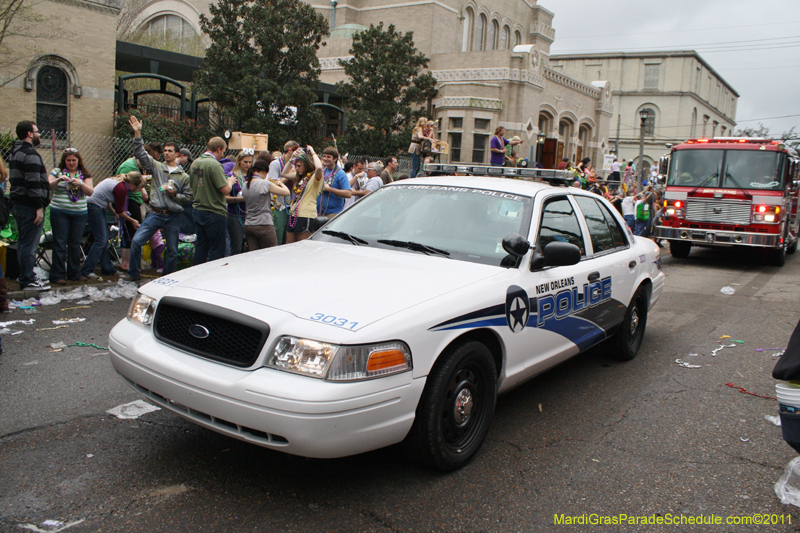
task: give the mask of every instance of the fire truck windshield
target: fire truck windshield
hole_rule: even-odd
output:
[[[684,149],[673,152],[667,184],[675,186],[704,187],[713,188],[717,187],[771,190],[781,190],[783,182],[779,168],[780,153],[750,150]]]
[[[747,189],[759,189],[776,190],[781,188],[781,178],[778,172],[779,153],[772,152],[748,150],[736,151],[728,150],[726,157],[726,172],[723,181],[723,187],[737,187],[736,183]]]

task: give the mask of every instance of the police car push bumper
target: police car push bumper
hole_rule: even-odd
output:
[[[111,332],[109,338],[110,357],[114,368],[130,386],[156,404],[207,428],[257,445],[307,457],[324,458],[343,457],[390,445],[403,440],[414,420],[414,412],[424,386],[425,379],[415,379],[407,372],[372,380],[349,383],[332,383],[266,368],[243,370],[226,366],[185,353],[159,343],[151,335],[143,335],[143,327],[128,321],[121,321]],[[136,362],[121,353],[136,353]],[[178,373],[180,381],[168,376]]]

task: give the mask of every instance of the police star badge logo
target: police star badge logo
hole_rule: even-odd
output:
[[[522,331],[527,323],[530,312],[529,307],[529,299],[525,290],[518,286],[513,285],[508,288],[505,307],[505,312],[508,326],[514,334]]]

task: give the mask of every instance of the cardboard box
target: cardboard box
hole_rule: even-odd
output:
[[[231,137],[228,141],[228,149],[239,150],[243,148],[252,148],[259,152],[268,150],[268,134],[255,134],[239,132],[231,132]]]

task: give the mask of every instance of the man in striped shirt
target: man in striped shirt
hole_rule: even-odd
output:
[[[44,210],[50,202],[50,186],[47,172],[42,159],[35,147],[40,144],[39,130],[35,123],[28,121],[20,121],[16,127],[16,133],[19,140],[14,142],[9,163],[10,198],[13,204],[12,211],[19,233],[17,248],[17,256],[20,272],[19,281],[21,290],[50,290],[50,285],[46,281],[38,279],[34,273],[35,257],[43,227],[44,217]]]

